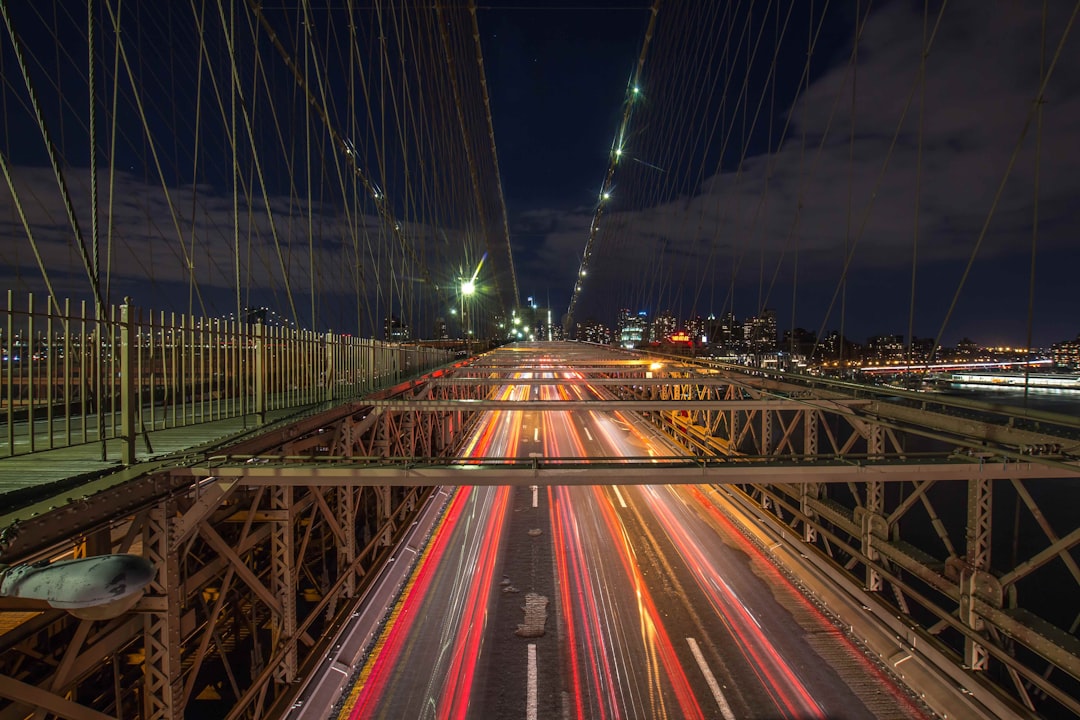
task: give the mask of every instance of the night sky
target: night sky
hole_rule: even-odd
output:
[[[1022,345],[1027,337],[1033,242],[1036,248],[1031,331],[1035,347],[1073,338],[1080,329],[1080,294],[1076,294],[1080,182],[1080,49],[1070,0],[1049,1],[1043,42],[1042,2],[953,0],[946,5],[905,0],[832,2],[759,3],[665,2],[661,8],[634,100],[629,95],[652,5],[641,0],[574,2],[506,1],[478,5],[477,19],[520,301],[529,296],[561,317],[575,285],[615,145],[622,145],[574,316],[613,324],[620,307],[686,317],[733,312],[741,318],[772,307],[782,330],[795,325],[820,333],[840,328],[856,342],[875,334],[913,334],[953,343],[965,335],[985,344]],[[249,302],[271,304],[306,324],[378,333],[388,312],[413,318],[419,334],[455,303],[455,283],[489,251],[481,226],[498,242],[502,221],[474,70],[471,25],[462,7],[446,10],[447,41],[457,57],[462,114],[456,114],[449,85],[432,79],[446,68],[437,28],[418,6],[384,13],[376,28],[377,4],[357,10],[356,55],[372,98],[363,103],[355,74],[347,83],[350,49],[342,5],[311,6],[321,103],[423,258],[423,269],[408,260],[371,201],[343,209],[345,145],[323,132],[318,116],[305,128],[306,100],[256,19],[238,12],[239,31],[260,39],[241,48],[238,66],[253,127],[239,151],[245,168],[240,260],[233,249],[230,149],[222,123],[230,74],[223,24],[211,2],[199,33],[187,7],[125,4],[122,22],[151,143],[123,65],[112,83],[113,39],[106,5],[98,7],[99,186],[106,187],[112,89],[119,88],[112,225],[116,238],[110,299],[133,293],[155,307],[215,315]],[[89,234],[85,8],[18,6],[12,11],[82,225]],[[6,33],[2,52],[3,154],[59,296],[85,296],[87,283]],[[0,184],[0,256],[7,287],[40,291],[40,275],[7,186]],[[304,56],[298,9],[267,5],[267,18],[292,58]],[[477,277],[483,286],[508,286],[509,270],[496,251]],[[1039,116],[1033,112],[1041,68],[1053,68]],[[923,86],[917,82],[923,37],[933,38]],[[306,177],[303,138],[312,126],[312,176]],[[858,18],[865,18],[855,64],[851,60]],[[471,157],[480,178],[476,185],[464,167]],[[471,137],[471,155],[454,148]]]
[[[910,310],[919,96],[909,109],[891,156],[887,153],[916,76],[923,29],[923,2],[874,3],[859,48],[854,116],[845,80],[855,23],[854,3],[835,3],[823,20],[800,2],[778,56],[771,143],[760,120],[740,172],[735,152],[725,157],[719,174],[709,165],[701,182],[625,207],[614,201],[605,221],[619,223],[619,238],[597,262],[612,271],[583,290],[577,318],[610,321],[618,306],[688,315],[732,310],[741,317],[757,312],[759,299],[777,310],[781,327],[791,327],[793,258],[790,234],[797,199],[802,196],[795,324],[817,331],[840,327],[840,300],[836,295],[850,211],[857,241],[848,272],[845,334],[859,341],[874,333],[907,333]],[[563,9],[484,10],[480,17],[507,202],[509,206],[523,292],[565,308],[619,121],[624,95],[648,20],[648,3],[622,3],[569,12]],[[914,330],[919,337],[934,336],[955,293],[1021,134],[1039,82],[1040,4],[951,2],[942,17],[927,65]],[[1076,37],[1068,37],[1047,90],[1043,114],[1033,339],[1037,345],[1074,337],[1080,328],[1080,300],[1074,291],[1080,218],[1075,201],[1080,185],[1073,167],[1080,148],[1079,48]],[[1035,126],[1032,122],[944,333],[946,343],[967,335],[987,344],[1022,344],[1026,337],[1032,235]],[[644,136],[696,129],[686,100],[650,113]],[[809,86],[794,103],[808,25],[822,25]],[[1051,2],[1047,25],[1047,63],[1057,47],[1073,3]],[[758,62],[771,59],[776,12],[766,13],[749,24],[768,24]],[[664,185],[665,180],[627,173],[616,170],[616,200],[636,182]],[[650,71],[670,50],[656,37],[641,80],[650,95]],[[704,199],[722,192],[744,211],[716,212]],[[768,210],[751,223],[770,162]],[[765,84],[760,71],[746,93],[755,103]],[[722,235],[700,228],[702,214],[724,227]],[[788,112],[793,122],[779,151],[775,146]],[[805,131],[808,149],[799,172],[800,139]],[[870,213],[865,210],[880,174],[881,183]],[[941,4],[930,3],[930,30]],[[704,151],[700,139],[685,158]],[[741,263],[733,283],[732,258]]]

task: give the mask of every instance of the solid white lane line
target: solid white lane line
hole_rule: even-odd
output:
[[[537,679],[536,648],[536,644],[528,644],[528,670],[526,720],[537,720]]]
[[[618,487],[614,485],[612,487],[617,496],[621,507],[623,508],[627,508],[626,503]]]
[[[692,653],[700,668],[725,720],[735,720],[735,716],[722,693],[718,683],[710,669],[695,639],[691,638],[686,638]]]

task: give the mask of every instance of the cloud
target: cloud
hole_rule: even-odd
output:
[[[238,238],[233,236],[234,214],[231,195],[206,185],[161,188],[125,172],[116,173],[110,200],[108,173],[102,169],[99,174],[99,251],[103,279],[110,266],[113,286],[119,293],[138,292],[137,301],[162,309],[186,310],[186,292],[162,294],[165,289],[186,288],[193,277],[200,293],[221,299],[224,309],[233,307],[238,262],[241,286],[281,293],[282,311],[288,311],[284,290],[286,277],[295,299],[310,293],[313,267],[319,293],[350,293],[358,276],[382,271],[385,278],[394,274],[393,252],[376,248],[397,242],[373,213],[349,217],[331,204],[311,206],[313,237],[309,242],[308,207],[303,201],[278,196],[269,198],[273,224],[260,197],[240,201]],[[56,293],[84,298],[91,294],[87,274],[52,171],[41,167],[16,167],[11,169],[15,190]],[[11,287],[20,284],[28,290],[43,288],[31,245],[16,212],[13,196],[5,184],[0,192],[0,232],[8,239],[0,249]],[[91,255],[92,237],[88,168],[67,168],[65,173],[87,254]],[[436,246],[434,231],[419,223],[404,223],[404,232],[421,252]],[[461,242],[455,231],[442,231],[439,237],[446,242]],[[205,309],[210,315],[222,309],[212,306]]]
[[[640,137],[641,152],[656,153],[666,147],[670,156],[649,155],[670,175],[680,172],[676,158],[689,158],[683,177],[702,171],[705,177],[691,196],[662,197],[686,182],[624,165],[616,172],[620,198],[604,216],[597,244],[598,271],[581,298],[586,312],[613,317],[616,303],[681,306],[684,313],[709,311],[733,289],[747,302],[735,309],[744,315],[757,311],[756,302],[789,303],[797,247],[800,284],[819,299],[803,312],[808,326],[824,319],[828,296],[838,287],[846,251],[851,254],[850,278],[875,293],[887,287],[906,296],[917,230],[919,272],[945,281],[919,286],[922,325],[936,329],[993,208],[993,213],[962,299],[981,301],[986,285],[977,278],[1006,277],[1002,266],[1030,253],[1033,217],[1035,124],[1020,141],[1039,83],[1041,3],[996,4],[993,11],[975,0],[949,2],[927,63],[924,105],[917,83],[923,30],[922,3],[896,0],[872,13],[859,48],[854,113],[851,104],[851,74],[845,57],[818,77],[789,109],[791,125],[783,145],[772,153],[753,154],[740,165],[727,161],[722,172],[671,142],[664,144]],[[1080,83],[1068,69],[1080,65],[1077,42],[1067,42],[1047,91],[1041,131],[1042,154],[1039,175],[1039,252],[1053,253],[1073,248],[1080,218],[1072,200],[1080,194],[1080,177],[1071,165],[1080,147]],[[688,123],[713,121],[667,102],[665,109],[641,111],[642,134],[688,138],[698,129]],[[563,228],[582,224],[576,211],[547,236],[547,257],[569,254],[576,246]],[[1052,4],[1048,23],[1048,55],[1056,47],[1069,7],[1061,2]],[[1013,278],[1026,301],[1026,268]],[[1008,172],[1008,180],[995,208],[994,198]],[[748,90],[752,108],[761,87]],[[1019,145],[1018,157],[1009,174],[1010,159]],[[919,114],[923,113],[920,159]],[[586,235],[576,242],[578,257]],[[871,297],[847,298],[865,304]]]

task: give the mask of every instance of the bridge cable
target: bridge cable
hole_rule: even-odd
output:
[[[259,155],[255,147],[255,140],[251,120],[240,84],[237,82],[236,86],[245,127],[251,145],[254,168],[258,176],[261,191],[279,264],[283,277],[283,281],[294,323],[299,327],[299,316],[296,309],[288,273],[281,251],[281,247],[270,201]],[[231,60],[230,64],[232,73],[237,74],[235,49],[232,43],[232,38],[226,36]],[[224,27],[225,23],[224,10],[222,6],[222,0],[217,1],[219,19]]]
[[[914,327],[920,220],[925,122],[926,84],[927,38],[930,0],[924,0],[922,38],[918,76],[918,84],[920,93],[917,138],[914,211],[911,278],[907,340],[907,364],[911,367],[914,342]]]
[[[469,0],[469,10],[472,22],[473,36],[481,90],[493,164],[499,205],[501,211],[503,231],[505,237],[508,266],[511,278],[511,292],[512,308],[516,308],[520,303],[520,293],[513,258],[507,210],[496,146],[489,94],[478,25],[475,0]]]
[[[6,156],[0,151],[0,171],[2,171],[12,197],[13,203],[22,224],[47,290],[50,302],[57,313],[61,313],[60,305],[52,285],[38,246],[22,205],[18,192],[12,178]]]
[[[652,37],[659,11],[663,0],[653,0],[650,16],[635,70],[631,77],[624,103],[623,114],[619,129],[613,142],[606,174],[601,187],[601,202],[597,203],[583,253],[582,258],[564,323],[564,334],[568,335],[573,322],[574,311],[581,288],[581,278],[587,271],[592,250],[600,220],[603,215],[604,208],[603,197],[604,193],[609,192],[618,162],[623,152],[623,145],[634,105],[633,101]]]
[[[98,280],[94,274],[86,247],[63,172],[60,167],[57,152],[49,134],[46,122],[31,79],[29,75],[20,39],[12,23],[7,2],[0,2],[0,11],[12,43],[12,48],[20,69],[34,113],[64,205],[67,216],[73,232],[73,240],[88,277],[95,302],[100,306],[105,305]]]
[[[845,282],[859,242],[864,235],[875,202],[894,151],[898,143],[907,114],[913,102],[916,92],[920,86],[918,74],[909,92],[885,157],[870,194],[869,200],[863,212],[857,233],[853,237],[850,247],[845,247],[845,255],[840,280],[825,313],[822,323],[815,349],[820,345],[822,334],[841,291],[841,283]],[[938,31],[949,0],[943,0],[933,28],[924,47],[924,54],[928,56]],[[844,339],[841,332],[840,342],[842,346]]]
[[[113,23],[114,31],[118,37],[117,46],[131,86],[132,94],[155,166],[178,239],[185,264],[185,268],[189,274],[189,281],[193,282],[194,268],[194,259],[186,247],[174,205],[166,183],[164,173],[146,116],[143,104],[124,44],[119,41],[120,30],[118,14],[114,13],[111,4],[106,0],[105,5]],[[197,285],[192,286],[198,299],[201,313],[205,316],[206,310],[200,290]],[[192,314],[193,310],[189,299],[188,313]]]
[[[295,61],[283,45],[263,12],[260,4],[255,0],[247,0],[249,8],[262,26],[272,44],[282,58],[306,96],[309,104],[316,112],[340,149],[352,158],[353,152],[330,119],[325,108],[317,99],[307,85]],[[382,194],[376,191],[375,187],[367,175],[354,159],[353,164],[354,172],[367,192],[376,199],[376,208],[400,246],[417,265],[426,281],[434,285],[426,268],[401,231],[400,224],[392,217],[387,201],[379,202],[378,198],[385,198]]]
[[[1039,224],[1040,179],[1044,100],[1037,98],[1035,102],[1036,106],[1036,126],[1034,155],[1033,200],[1032,232],[1028,298],[1025,358],[1030,361],[1033,329],[1036,273],[1036,253]],[[1040,79],[1046,73],[1046,30],[1048,11],[1048,0],[1043,0],[1040,40]],[[1030,363],[1024,363],[1024,408],[1028,406],[1030,384]]]
[[[995,193],[992,203],[970,255],[969,259],[941,325],[936,335],[927,361],[928,365],[933,362],[940,342],[951,317],[989,227],[1014,166],[1017,160],[1024,141],[1038,110],[1045,101],[1044,93],[1060,58],[1063,49],[1080,9],[1080,0],[1074,7],[1064,27],[1062,34],[1049,65],[1045,69],[1035,96],[1035,100],[1030,107],[1002,178]]]
[[[450,47],[447,29],[447,24],[443,19],[442,4],[440,0],[435,0],[434,8],[444,52],[446,66],[449,71],[450,84],[463,147],[471,181],[478,217],[480,231],[488,248],[493,250],[488,228],[484,220],[484,202],[480,190],[476,162],[471,150],[462,107],[460,89],[457,81],[455,63]]]

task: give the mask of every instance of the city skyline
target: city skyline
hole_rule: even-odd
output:
[[[780,324],[859,337],[881,332],[936,337],[945,345],[969,335],[1000,345],[1046,345],[1075,336],[1080,299],[1072,290],[1077,262],[1075,198],[1080,182],[1070,165],[1080,141],[1080,89],[1070,68],[1080,66],[1062,0],[1048,3],[1045,40],[1040,6],[1015,5],[990,12],[973,0],[923,6],[897,1],[876,4],[857,24],[854,8],[802,4],[747,13],[707,2],[664,7],[639,75],[636,70],[650,16],[650,2],[602,0],[581,8],[511,1],[477,9],[483,64],[520,306],[529,294],[542,298],[561,321],[575,287],[582,287],[574,319],[613,317],[619,305],[673,309],[682,315],[752,314],[773,306]],[[482,183],[442,179],[436,204],[452,211],[436,221],[407,184],[410,168],[396,167],[420,139],[402,136],[399,149],[372,145],[384,121],[344,107],[304,128],[263,103],[241,148],[261,162],[245,169],[240,208],[233,208],[227,122],[211,88],[229,79],[222,56],[200,54],[198,36],[178,13],[164,26],[149,14],[129,50],[159,52],[158,34],[172,30],[176,48],[207,64],[205,83],[146,61],[147,82],[108,75],[112,52],[101,50],[98,108],[107,117],[114,83],[127,110],[117,114],[118,144],[110,151],[100,126],[96,177],[87,164],[85,56],[35,52],[29,75],[39,88],[63,87],[63,95],[44,93],[43,110],[88,252],[92,178],[103,192],[100,235],[117,246],[100,252],[110,302],[130,294],[143,306],[213,316],[246,305],[274,305],[299,325],[379,334],[388,314],[423,328],[457,302],[458,281],[477,270],[477,306],[492,316],[508,310],[509,269],[485,248],[502,242],[501,213],[470,219],[460,207],[497,204],[491,166],[481,167]],[[17,83],[10,85],[5,144],[12,181],[0,194],[4,284],[17,291],[42,290],[39,267],[47,268],[58,297],[87,298],[87,274],[35,120]],[[16,8],[15,21],[28,48],[43,48],[84,31],[81,18],[44,19]],[[366,179],[367,203],[344,207],[343,167],[371,173],[381,163],[389,168]],[[317,137],[318,183],[298,172],[305,154],[293,141],[335,126],[338,138]],[[280,57],[262,59],[273,82],[290,88],[296,81]],[[453,112],[430,131],[444,145],[463,135]],[[202,92],[209,116],[199,125],[180,112]],[[33,242],[23,227],[11,188],[21,201]],[[333,66],[326,82],[343,84],[342,67]],[[321,8],[316,19],[330,24],[335,9]],[[225,51],[215,28],[208,51]],[[585,264],[584,247],[593,232],[597,239]],[[932,45],[923,75],[919,50]],[[469,129],[488,142],[485,122]],[[287,108],[305,107],[297,92]],[[698,26],[701,36],[673,30]]]

